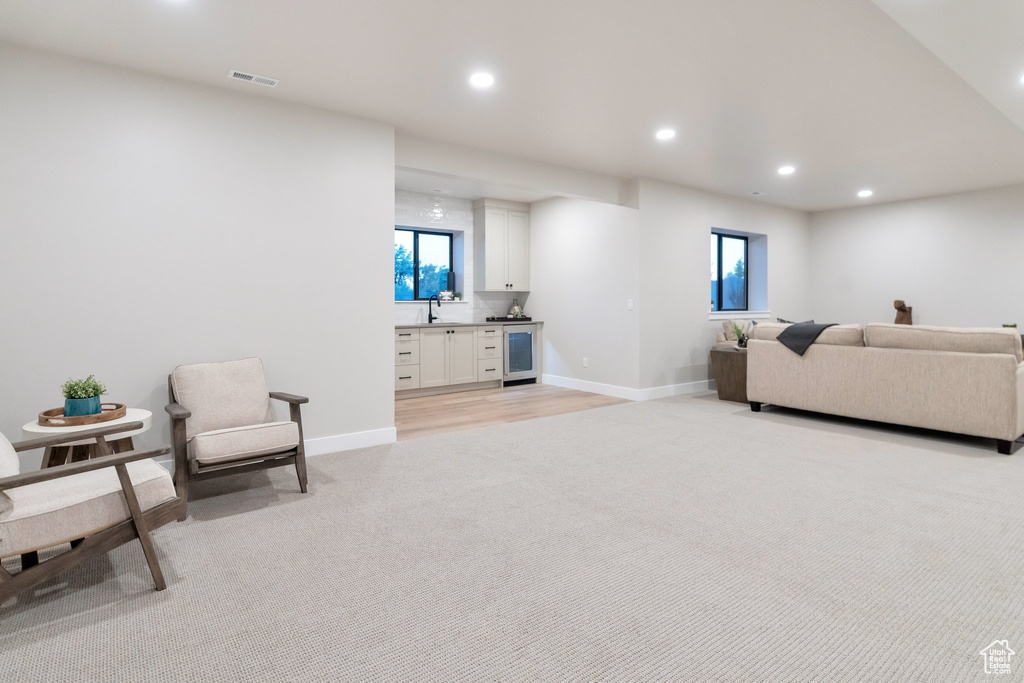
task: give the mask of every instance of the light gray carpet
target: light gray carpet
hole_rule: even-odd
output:
[[[300,495],[290,469],[225,479],[201,486],[189,522],[162,528],[155,536],[170,588],[154,593],[139,545],[131,544],[68,575],[37,595],[0,607],[0,679],[13,681],[104,680],[192,681],[319,680],[859,680],[969,681],[985,679],[979,650],[998,637],[1024,655],[1024,454],[998,456],[992,442],[880,427],[766,408],[761,414],[704,396],[618,406],[310,459],[310,495]],[[1014,680],[1024,671],[1023,661],[1014,663]]]

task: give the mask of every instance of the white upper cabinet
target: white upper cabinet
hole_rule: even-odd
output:
[[[475,291],[506,291],[525,292],[530,290],[529,273],[529,204],[484,199],[474,202],[474,223]]]
[[[530,291],[529,279],[530,254],[529,249],[529,214],[524,212],[509,211],[508,218],[506,247],[507,267],[507,277],[511,291]]]
[[[484,258],[479,262],[484,267],[479,271],[484,277],[484,290],[491,291],[507,289],[508,280],[506,276],[507,260],[507,245],[508,211],[501,209],[485,209],[484,229],[477,231],[474,225],[474,238],[484,245]]]

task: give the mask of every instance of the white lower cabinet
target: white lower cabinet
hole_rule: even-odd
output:
[[[449,362],[448,341],[450,328],[439,328],[420,329],[420,388],[428,388],[449,385]]]
[[[420,378],[418,388],[427,388],[477,382],[476,351],[476,339],[473,327],[448,328],[439,327],[420,330],[419,355]]]
[[[448,341],[449,377],[449,384],[457,384],[472,383],[477,381],[476,344],[475,328],[471,327],[452,328]]]
[[[395,367],[396,372],[395,391],[410,389],[416,389],[420,388],[419,381],[419,365],[399,365]]]
[[[503,358],[498,358],[482,359],[478,361],[478,381],[482,382],[502,379],[503,371]]]
[[[426,390],[456,385],[498,381],[502,380],[504,364],[501,325],[470,325],[454,327],[435,325],[418,329],[404,328],[396,329],[395,348],[396,391],[415,389]]]

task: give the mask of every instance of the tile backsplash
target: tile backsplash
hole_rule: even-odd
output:
[[[395,225],[400,226],[449,231],[462,239],[462,263],[455,263],[456,283],[466,302],[443,303],[440,310],[434,307],[435,315],[440,315],[440,322],[466,322],[483,321],[487,316],[506,316],[513,299],[518,298],[520,304],[529,316],[527,304],[528,293],[492,292],[473,292],[473,216],[471,200],[401,191],[395,191]],[[395,324],[427,323],[427,302],[395,302]],[[458,248],[455,261],[459,260]]]

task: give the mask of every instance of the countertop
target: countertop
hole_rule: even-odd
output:
[[[409,329],[439,327],[473,327],[494,325],[543,324],[540,320],[523,321],[519,322],[514,319],[506,319],[508,320],[494,321],[464,322],[449,322],[437,321],[433,323],[423,323],[403,324],[395,325],[395,329]]]

